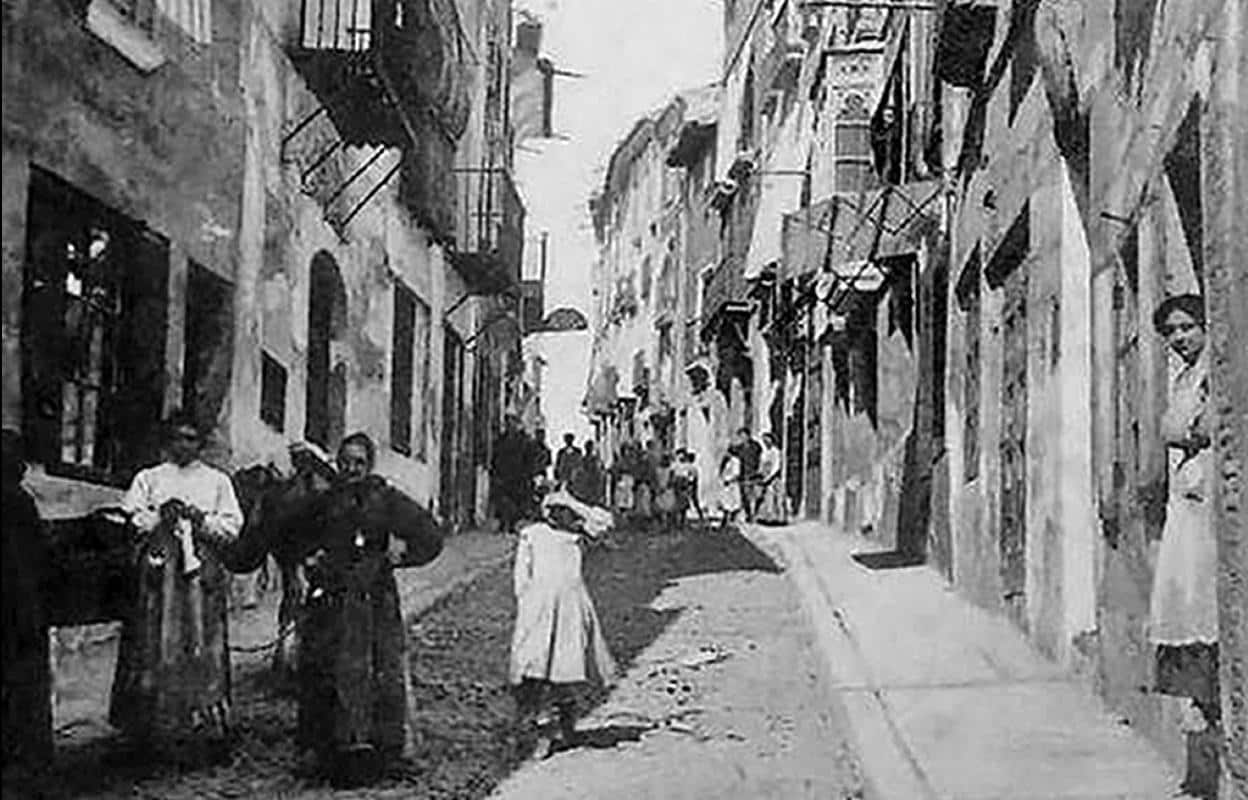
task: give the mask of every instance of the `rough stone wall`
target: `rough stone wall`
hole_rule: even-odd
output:
[[[1248,544],[1244,538],[1248,525],[1245,503],[1244,473],[1248,460],[1248,313],[1248,239],[1241,224],[1248,215],[1248,110],[1245,106],[1245,80],[1248,76],[1248,51],[1243,45],[1245,20],[1242,5],[1227,1],[1223,6],[1213,66],[1205,157],[1207,166],[1206,231],[1207,297],[1210,326],[1212,403],[1217,413],[1215,440],[1219,466],[1214,499],[1218,510],[1220,635],[1224,728],[1222,797],[1231,800],[1248,799]]]
[[[192,260],[230,281],[234,279],[237,252],[243,123],[237,86],[239,2],[221,2],[214,7],[212,45],[193,46],[175,31],[162,29],[152,34],[166,55],[166,62],[150,73],[141,72],[112,47],[86,29],[84,18],[65,3],[5,3],[3,25],[3,353],[4,357],[3,408],[4,426],[21,427],[21,291],[25,252],[27,195],[32,167],[44,168],[110,207],[146,225],[169,240],[169,297],[164,384],[166,408],[181,401],[187,261]],[[114,498],[75,481],[44,480],[38,467],[32,473],[48,516],[80,514],[84,494],[97,504]]]

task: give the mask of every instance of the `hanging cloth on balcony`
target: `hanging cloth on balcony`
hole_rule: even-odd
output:
[[[778,133],[776,142],[756,179],[761,181],[761,191],[749,249],[744,269],[744,280],[756,279],[766,267],[779,261],[782,256],[782,230],[784,214],[797,208],[800,204],[805,171],[812,146],[813,131],[810,124],[808,104],[804,103],[788,115]]]

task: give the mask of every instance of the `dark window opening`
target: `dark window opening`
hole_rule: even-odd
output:
[[[1010,273],[1024,261],[1030,251],[1030,200],[1024,202],[1020,210],[995,251],[985,272],[985,277],[992,288],[1001,288]]]
[[[308,335],[305,438],[327,449],[332,449],[342,437],[345,426],[346,372],[345,362],[334,363],[335,350],[345,334],[346,299],[345,290],[337,265],[329,254],[322,251],[312,260],[308,313],[309,324]]]
[[[1199,100],[1193,100],[1180,126],[1176,143],[1164,160],[1166,175],[1175,199],[1195,274],[1199,285],[1204,287],[1203,252],[1201,148]]]
[[[1038,66],[1034,29],[1035,8],[1037,3],[1033,1],[1022,3],[1019,10],[1018,33],[1011,61],[1011,75],[1009,101],[1009,122],[1012,123],[1034,80]]]
[[[203,421],[217,420],[222,410],[229,390],[232,369],[233,284],[192,260],[188,265],[182,407]]]
[[[963,441],[963,478],[966,483],[974,481],[979,475],[980,445],[980,375],[982,367],[981,356],[981,260],[980,249],[977,245],[968,260],[959,279],[956,291],[959,308],[963,313],[963,359],[962,390],[964,424]]]
[[[277,432],[285,432],[285,417],[287,377],[287,369],[267,352],[263,352],[261,370],[261,393],[260,418],[264,423]]]
[[[391,402],[390,437],[392,450],[408,456],[412,455],[412,417],[415,357],[414,348],[415,326],[415,299],[413,294],[404,287],[396,286],[394,294],[394,315],[392,333]]]
[[[32,168],[28,201],[26,263],[23,273],[22,360],[23,429],[35,460],[41,461],[51,473],[123,485],[135,470],[155,461],[160,449],[155,424],[163,412],[168,279],[168,241],[46,171]]]
[[[900,332],[909,348],[913,348],[915,330],[918,324],[915,300],[915,283],[916,259],[910,255],[896,259],[892,259],[885,265],[889,272],[888,287],[888,335]]]

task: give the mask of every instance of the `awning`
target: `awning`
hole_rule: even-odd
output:
[[[778,135],[776,143],[757,178],[761,181],[760,196],[744,271],[745,280],[752,280],[758,277],[764,269],[782,258],[782,234],[784,213],[800,204],[806,168],[812,144],[813,133],[807,117],[807,107],[804,103],[796,112],[788,115]]]
[[[813,205],[810,209],[785,215],[783,242],[784,263],[783,276],[790,277],[825,271],[858,273],[857,265],[876,260],[916,252],[927,237],[939,230],[943,187],[939,179],[892,186],[858,195],[836,195]]]

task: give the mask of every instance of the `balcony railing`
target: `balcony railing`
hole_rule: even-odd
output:
[[[462,35],[454,0],[302,0],[300,36],[290,56],[326,108],[348,144],[404,146],[410,134],[412,116],[431,112],[452,139],[458,139],[466,125],[469,105],[467,71],[460,62]]]
[[[525,208],[508,170],[495,167],[458,170],[456,215],[458,222],[455,249],[455,266],[473,287],[481,291],[500,292],[516,286],[520,283],[523,254]]]

